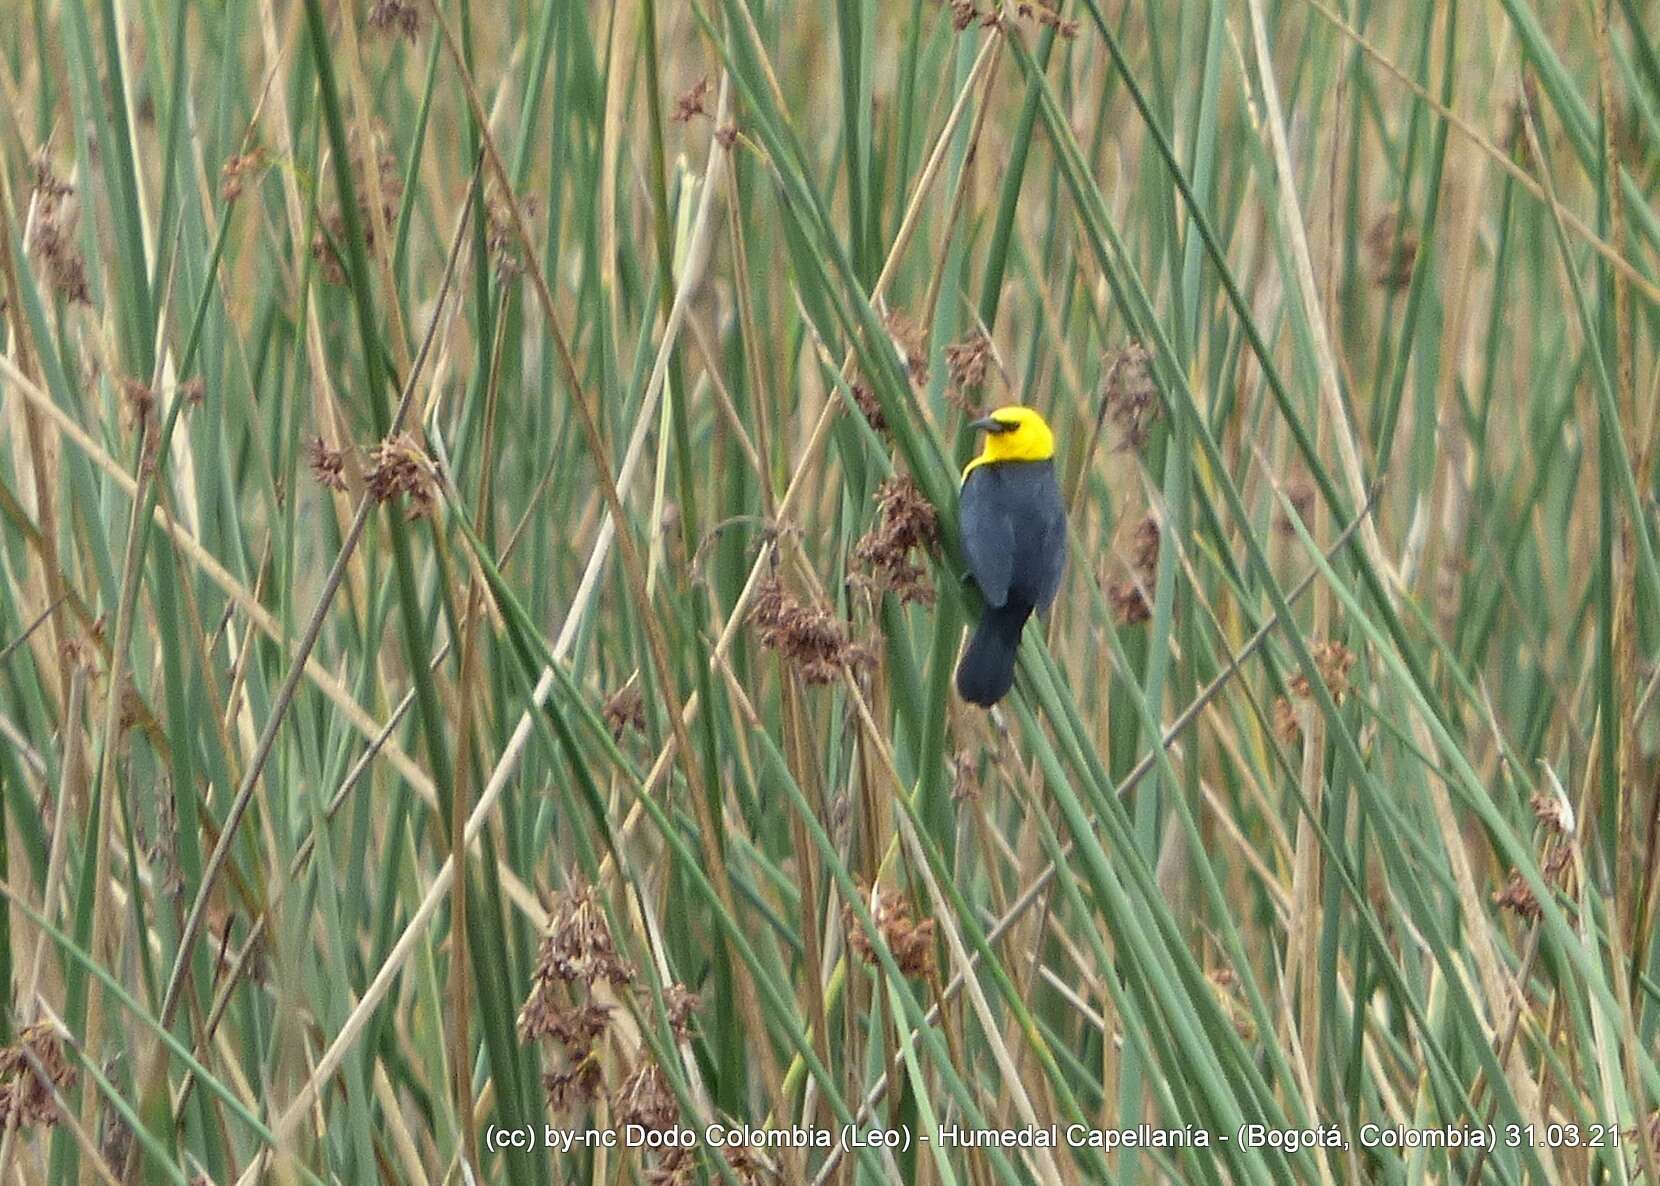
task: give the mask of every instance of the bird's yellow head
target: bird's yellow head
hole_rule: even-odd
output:
[[[982,452],[967,464],[963,472],[964,481],[976,467],[984,464],[1008,461],[1039,461],[1051,459],[1054,453],[1054,438],[1051,430],[1040,414],[1033,409],[1022,405],[1009,405],[997,409],[985,418],[973,422],[970,427],[986,433]]]

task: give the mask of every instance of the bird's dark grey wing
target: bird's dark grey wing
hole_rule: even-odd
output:
[[[992,475],[978,471],[971,474],[963,487],[960,500],[960,521],[963,543],[970,570],[986,603],[992,607],[1003,606],[1007,601],[1012,575],[1015,542],[1013,525],[1005,509],[999,506],[993,492],[996,483]]]
[[[1037,605],[1046,609],[1058,593],[1063,577],[1068,551],[1068,544],[1065,509],[1058,485],[1051,477],[1050,487],[1045,500],[1043,561]]]
[[[1039,608],[1047,609],[1059,591],[1064,573],[1068,550],[1065,518],[1063,513],[1055,516],[1049,524],[1043,554],[1043,570],[1041,574],[1037,602]]]

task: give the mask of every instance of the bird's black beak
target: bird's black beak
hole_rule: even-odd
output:
[[[969,423],[969,428],[995,434],[1012,431],[1018,426],[1003,422],[989,416]]]

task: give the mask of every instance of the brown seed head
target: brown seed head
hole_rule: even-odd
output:
[[[1037,24],[1054,27],[1062,37],[1070,40],[1076,36],[1079,26],[1079,21],[1061,18],[1054,0],[1037,0],[1036,4],[1029,0],[1021,0],[1015,5],[1017,14],[1025,19],[1036,19]]]
[[[888,425],[881,407],[870,386],[862,381],[856,381],[850,386],[854,401],[873,431],[885,438],[888,434]]]
[[[73,235],[79,218],[74,188],[55,177],[44,155],[36,159],[34,219],[28,243],[29,249],[43,267],[54,290],[69,303],[90,304],[90,293],[83,257]]]
[[[912,921],[906,898],[898,894],[883,890],[878,892],[872,916],[877,928],[903,974],[908,977],[928,975],[933,968],[934,919]],[[867,964],[876,965],[878,960],[877,952],[851,909],[846,909],[844,916],[849,945]]]
[[[638,687],[626,686],[607,698],[602,709],[602,716],[614,739],[620,741],[624,733],[630,729],[643,734],[646,728],[646,719],[643,696]]]
[[[59,658],[65,672],[69,673],[78,669],[90,675],[95,675],[97,666],[97,657],[95,649],[90,642],[77,637],[65,636],[59,641]]]
[[[405,518],[414,519],[431,513],[436,501],[436,484],[432,462],[407,431],[379,442],[370,452],[370,467],[365,475],[366,488],[375,501],[384,503],[399,495],[407,495],[410,501]]]
[[[1519,918],[1530,922],[1536,920],[1542,915],[1537,898],[1528,884],[1519,872],[1513,870],[1504,889],[1493,894],[1491,900],[1494,906],[1515,913]]]
[[[665,1075],[655,1062],[644,1062],[628,1077],[617,1091],[614,1105],[621,1124],[636,1124],[649,1131],[662,1132],[674,1127],[678,1122],[680,1112],[678,1102]]]
[[[119,386],[130,422],[135,426],[142,426],[153,413],[155,405],[155,394],[153,389],[138,379],[130,377],[122,377],[119,381]]]
[[[227,159],[222,167],[220,195],[222,200],[228,203],[234,202],[241,196],[248,181],[264,169],[266,162],[266,154],[261,146],[256,145],[246,153],[234,154]]]
[[[76,1073],[66,1060],[58,1033],[47,1023],[37,1023],[22,1030],[11,1045],[0,1048],[0,1132],[9,1125],[49,1127],[57,1124],[60,1117],[52,1094],[62,1094],[76,1082]]]
[[[1411,229],[1402,225],[1398,211],[1391,209],[1380,215],[1366,234],[1364,241],[1370,262],[1373,281],[1378,286],[1392,291],[1402,289],[1410,282],[1418,249],[1418,237]]]
[[[34,190],[42,202],[56,203],[74,194],[74,187],[58,178],[52,170],[50,160],[43,149],[36,157],[33,163],[34,181]]]
[[[690,87],[677,98],[674,111],[671,117],[674,122],[684,124],[698,116],[707,114],[706,103],[710,89],[710,79],[705,75]]]
[[[1122,435],[1121,445],[1137,450],[1146,444],[1150,424],[1160,416],[1162,409],[1152,371],[1150,351],[1138,341],[1131,341],[1110,355],[1105,362],[1102,384],[1102,409]]]
[[[682,984],[676,983],[666,990],[664,1003],[670,1026],[677,1038],[687,1040],[691,1035],[697,1013],[702,1004],[700,997]]]
[[[317,482],[327,489],[342,491],[345,487],[343,472],[344,450],[329,449],[319,434],[309,438],[305,443],[305,456],[307,464]]]
[[[588,1051],[558,1070],[544,1073],[543,1082],[549,1109],[556,1114],[567,1114],[577,1111],[599,1098],[604,1088],[603,1071],[598,1058],[592,1051]]]
[[[989,339],[981,330],[977,329],[962,341],[945,347],[949,379],[948,398],[965,411],[976,411],[979,405],[979,390],[985,379],[991,352]]]
[[[1063,18],[1057,13],[1047,8],[1039,8],[1038,19],[1040,24],[1049,25],[1055,28],[1061,37],[1067,40],[1075,39],[1080,27],[1080,23],[1077,19]]]
[[[1330,640],[1315,645],[1312,649],[1312,656],[1323,681],[1334,701],[1341,702],[1349,689],[1348,674],[1355,661],[1355,656],[1341,642]],[[1300,672],[1288,678],[1287,685],[1296,696],[1311,699],[1312,689],[1307,677]]]
[[[756,594],[749,618],[757,628],[762,646],[778,653],[782,659],[795,668],[804,682],[810,685],[823,685],[838,681],[843,672],[874,665],[875,655],[868,647],[851,642],[841,622],[828,613],[803,604],[785,592],[775,579],[766,583]]]
[[[494,263],[498,278],[505,280],[521,275],[525,268],[523,253],[509,203],[498,199],[490,201],[487,208],[487,251]],[[527,196],[516,200],[520,213],[527,225],[526,234],[530,234],[528,223],[539,213],[539,205],[533,197]]]
[[[1540,871],[1547,885],[1557,890],[1568,891],[1572,886],[1572,850],[1569,843],[1553,833],[1547,839],[1541,854]],[[1536,896],[1520,871],[1512,870],[1504,889],[1493,894],[1491,900],[1499,909],[1508,909],[1525,921],[1534,921],[1541,917],[1542,912]]]
[[[695,1180],[696,1160],[689,1149],[674,1147],[656,1154],[655,1163],[646,1170],[644,1179],[646,1186],[688,1186]],[[726,1154],[730,1160],[730,1151],[726,1149]]]
[[[1161,532],[1158,521],[1154,515],[1148,514],[1141,519],[1132,531],[1130,561],[1132,569],[1141,577],[1144,583],[1151,585],[1156,580],[1160,550]]]
[[[549,1019],[544,1033],[573,1052],[589,1050],[609,1027],[611,1006],[589,1001],[556,1014]]]
[[[539,980],[556,979],[567,983],[579,981],[590,986],[602,980],[614,985],[630,984],[634,974],[617,953],[608,923],[592,886],[575,879],[566,891],[557,897],[550,915],[549,932],[539,949],[534,977]]]
[[[353,179],[358,188],[359,224],[366,252],[372,255],[378,246],[371,203],[378,202],[381,221],[389,231],[395,226],[403,194],[403,182],[397,159],[391,153],[380,153],[369,161],[355,148],[352,155]],[[346,261],[339,253],[345,249],[346,223],[338,204],[333,202],[321,218],[322,225],[314,232],[311,249],[325,280],[332,284],[343,285],[347,282]]]
[[[1656,1159],[1660,1159],[1660,1108],[1650,1112],[1639,1136],[1639,1126],[1628,1127],[1622,1131],[1626,1141],[1634,1145],[1640,1139],[1646,1141]]]
[[[1275,734],[1283,744],[1290,745],[1296,743],[1301,736],[1301,726],[1295,709],[1288,697],[1280,696],[1275,699],[1273,706],[1273,724]]]
[[[751,1147],[747,1146],[728,1147],[724,1152],[727,1162],[741,1186],[760,1186],[764,1182],[776,1180],[776,1175],[767,1166],[760,1155]]]
[[[1115,622],[1120,625],[1133,625],[1148,621],[1151,617],[1151,608],[1139,582],[1133,578],[1113,583],[1108,589],[1108,599],[1113,612]]]
[[[1226,1010],[1237,1033],[1247,1042],[1254,1041],[1256,1034],[1255,1021],[1240,993],[1240,981],[1234,970],[1226,966],[1218,966],[1209,972],[1209,978]]]
[[[911,559],[913,551],[931,553],[937,549],[939,537],[937,511],[908,476],[894,476],[883,481],[875,496],[882,516],[879,525],[860,540],[855,548],[855,558],[874,575],[878,584],[893,591],[902,603],[933,604],[934,592],[924,567]]]
[[[370,28],[388,35],[403,36],[412,44],[416,41],[421,22],[419,6],[406,0],[376,0],[369,12],[367,23]]]
[[[952,799],[957,802],[970,802],[979,798],[981,791],[980,779],[976,762],[973,755],[967,750],[956,750],[948,760],[952,778]]]
[[[1567,806],[1557,794],[1546,792],[1537,792],[1531,796],[1530,805],[1536,817],[1551,834],[1560,837],[1567,837],[1572,830],[1568,825]]]

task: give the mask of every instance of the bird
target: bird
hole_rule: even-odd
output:
[[[968,426],[985,434],[982,451],[964,467],[960,495],[960,529],[969,569],[986,607],[956,670],[956,687],[963,700],[988,708],[1000,701],[1012,686],[1016,656],[1024,625],[1034,611],[1047,609],[1058,592],[1067,557],[1066,513],[1054,467],[1054,435],[1042,416],[1029,406],[1007,404]]]

